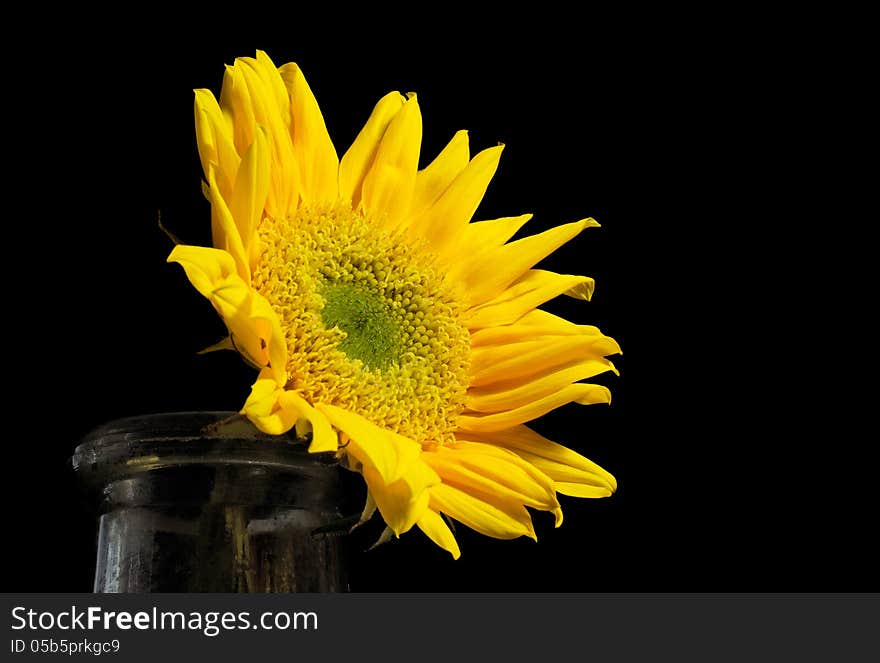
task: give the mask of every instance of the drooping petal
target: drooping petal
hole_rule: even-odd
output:
[[[458,560],[461,555],[460,549],[453,534],[444,520],[438,513],[428,508],[417,522],[418,527],[437,545],[450,553],[454,559]]]
[[[382,516],[386,523],[398,537],[407,531],[420,520],[428,509],[430,487],[439,484],[440,478],[424,463],[418,462],[412,464],[405,476],[389,484],[385,482],[377,470],[373,467],[364,465],[363,476]]]
[[[265,299],[239,276],[235,260],[225,251],[211,248],[177,245],[169,256],[168,262],[176,262],[182,266],[194,287],[210,301],[227,326],[236,349],[257,367],[264,367],[271,364],[273,373],[280,384],[286,382],[286,346],[278,317]]]
[[[422,134],[422,119],[416,95],[412,94],[388,124],[371,165],[363,180],[361,205],[366,212],[382,222],[389,229],[397,228],[406,218],[412,199],[418,165]]]
[[[339,162],[335,148],[329,135],[319,106],[300,68],[294,63],[289,63],[282,66],[279,71],[290,96],[290,112],[292,120],[292,140],[301,183],[300,192],[303,202],[307,204],[333,202],[338,199],[338,172]]]
[[[307,428],[312,435],[312,440],[308,450],[312,453],[335,452],[338,447],[338,436],[325,416],[314,408],[298,394],[280,387],[269,369],[263,369],[253,386],[251,392],[240,413],[249,418],[259,429],[268,434],[279,435],[288,432],[301,422],[308,422]]]
[[[440,447],[434,452],[425,452],[424,460],[433,468],[446,484],[454,486],[473,496],[495,503],[508,503],[515,507],[524,505],[546,510],[552,510],[559,506],[554,495],[553,483],[548,477],[515,454],[499,448],[475,442],[461,442],[449,447]]]
[[[461,490],[446,484],[440,484],[431,488],[430,497],[430,509],[442,512],[480,533],[497,539],[513,539],[524,535],[536,540],[530,516],[523,506],[508,513],[494,505],[474,497]]]
[[[386,486],[401,478],[411,465],[417,461],[421,452],[421,446],[416,442],[375,425],[356,413],[333,405],[318,403],[314,406],[325,415],[334,427],[346,433],[351,440],[345,450],[366,466],[374,467]]]
[[[197,291],[205,297],[210,298],[211,293],[233,275],[237,276],[237,270],[234,258],[226,251],[221,249],[195,246],[181,244],[175,246],[166,262],[181,264],[188,278]]]
[[[279,407],[294,409],[298,414],[298,421],[305,420],[309,422],[312,435],[312,439],[309,448],[310,453],[335,452],[338,447],[338,436],[332,428],[329,421],[325,415],[310,405],[307,401],[294,391],[286,390],[279,394]]]
[[[289,407],[281,407],[278,397],[283,390],[279,386],[270,373],[264,370],[252,386],[251,392],[239,413],[244,415],[260,430],[271,435],[280,435],[287,432],[293,428],[299,416],[299,412],[295,408]]]
[[[572,494],[560,487],[560,483],[578,484],[600,489],[605,495],[609,495],[617,489],[617,482],[613,475],[597,464],[573,450],[546,438],[528,427],[521,425],[512,428],[488,433],[467,433],[471,438],[512,451],[539,469],[556,482],[556,490],[565,494]]]
[[[364,179],[372,164],[388,125],[403,106],[405,99],[399,92],[391,92],[379,100],[366,123],[350,147],[342,158],[339,165],[339,195],[342,200],[351,200],[352,206],[355,210],[361,201],[361,192]]]

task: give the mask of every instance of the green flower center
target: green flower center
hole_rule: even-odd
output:
[[[349,283],[336,283],[324,286],[319,291],[325,302],[321,317],[326,328],[338,327],[347,336],[339,343],[338,348],[351,358],[360,360],[369,368],[375,370],[388,368],[392,364],[401,360],[403,353],[399,323],[383,298],[375,293]]]

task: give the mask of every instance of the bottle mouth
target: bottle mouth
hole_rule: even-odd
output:
[[[70,459],[71,465],[87,486],[101,491],[110,483],[165,469],[196,465],[215,468],[242,466],[329,480],[336,477],[336,459],[333,453],[312,454],[307,451],[308,441],[291,434],[275,436],[262,433],[245,418],[232,411],[158,413],[124,418],[111,421],[91,431],[83,437]]]

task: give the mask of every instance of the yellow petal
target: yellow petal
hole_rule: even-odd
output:
[[[497,146],[478,153],[448,187],[436,202],[410,224],[411,231],[417,235],[426,237],[438,251],[447,253],[460,251],[465,248],[459,240],[478,207],[497,168],[503,146]]]
[[[486,415],[472,415],[464,414],[458,417],[458,424],[460,428],[466,431],[488,432],[502,430],[537,418],[556,408],[571,402],[582,404],[610,403],[611,397],[610,392],[606,387],[599,385],[578,383],[566,387],[550,395],[515,409]]]
[[[415,218],[427,210],[445,191],[469,163],[469,144],[467,131],[457,131],[449,143],[438,155],[430,165],[417,173],[416,178],[412,204],[409,214]]]
[[[444,520],[437,512],[427,509],[417,523],[418,527],[437,545],[451,554],[455,560],[459,559],[461,552],[453,534]]]
[[[514,509],[524,505],[546,510],[552,510],[558,507],[552,480],[512,452],[478,443],[465,443],[449,447],[441,447],[436,451],[423,454],[424,460],[433,468],[446,484],[453,486],[471,495],[496,504],[505,503]]]
[[[228,350],[236,351],[236,349],[231,337],[232,336],[227,336],[219,341],[197,352],[198,355],[206,354],[217,351]]]
[[[398,536],[407,531],[422,517],[428,509],[429,499],[428,484],[421,484],[415,492],[411,483],[400,479],[390,484],[386,484],[380,474],[374,467],[364,466],[363,471],[364,478],[382,516],[389,528]],[[412,467],[418,467],[422,463],[417,463]],[[440,483],[438,479],[432,483]]]
[[[584,220],[556,227],[539,234],[528,237],[503,246],[482,256],[480,260],[465,261],[470,267],[469,271],[461,275],[471,305],[481,304],[494,297],[541,260],[572,239],[586,228],[598,226],[594,219],[589,218]]]
[[[540,469],[556,482],[572,482],[585,483],[598,487],[607,487],[610,492],[616,490],[617,482],[613,475],[594,462],[571,449],[550,440],[525,426],[520,425],[513,428],[486,434],[467,433],[468,435],[486,443],[503,447],[516,453]]]
[[[487,328],[478,330],[471,334],[471,346],[475,348],[491,345],[498,345],[547,338],[562,336],[587,335],[603,336],[597,327],[588,325],[578,325],[542,310],[536,309],[526,314],[513,324]],[[613,352],[607,352],[603,354],[613,354]]]
[[[308,403],[305,399],[293,391],[285,390],[279,396],[279,407],[295,410],[298,414],[297,419],[305,419],[311,424],[312,438],[309,448],[310,453],[335,452],[338,447],[338,437],[326,416]]]
[[[271,435],[280,435],[294,427],[299,414],[293,407],[280,407],[278,397],[282,390],[268,372],[263,371],[252,386],[250,394],[240,412],[244,415],[260,430]]]
[[[253,100],[245,76],[244,67],[238,65],[226,68],[221,94],[221,108],[233,117],[233,139],[236,150],[240,156],[244,154],[253,142],[256,125],[256,118]]]
[[[198,149],[205,177],[207,178],[212,167],[214,168],[216,180],[222,196],[227,197],[232,194],[234,178],[239,169],[240,159],[233,142],[233,131],[230,118],[224,116],[213,94],[208,90],[196,88],[194,102],[196,135]]]
[[[430,489],[430,508],[435,511],[440,511],[482,534],[501,539],[511,539],[526,535],[536,540],[530,516],[523,506],[511,512],[506,512],[494,505],[474,497],[461,490],[446,484],[440,484]]]
[[[290,102],[286,88],[277,69],[265,53],[257,52],[257,58],[236,58],[235,68],[241,71],[241,78],[246,86],[256,126],[262,126],[267,133],[267,143],[271,157],[270,182],[266,200],[266,212],[272,216],[285,216],[292,212],[298,203],[298,172],[290,130]]]
[[[234,217],[226,202],[222,196],[216,180],[214,169],[211,168],[208,175],[209,193],[211,207],[212,229],[213,241],[215,248],[226,250],[235,260],[238,273],[246,282],[250,282],[250,262],[242,240],[241,234]]]
[[[441,261],[445,262],[450,278],[456,281],[463,281],[473,268],[474,263],[486,260],[489,255],[508,240],[527,222],[533,217],[530,213],[516,217],[506,217],[492,220],[473,222],[468,224],[462,232],[460,244],[467,247],[468,260],[461,260],[461,254],[451,251],[440,256]]]
[[[607,497],[613,493],[606,487],[599,487],[587,484],[572,482],[560,482],[555,483],[557,492],[567,496],[592,499]]]
[[[259,367],[270,365],[278,383],[283,385],[286,381],[286,344],[278,317],[267,301],[241,278],[236,270],[237,264],[227,252],[213,248],[177,245],[169,256],[168,262],[180,263],[194,287],[210,301],[228,328],[236,349],[252,363]]]
[[[312,434],[312,441],[309,447],[310,453],[335,452],[338,446],[338,437],[325,416],[314,408],[298,394],[284,389],[277,384],[270,369],[264,369],[252,387],[251,393],[240,412],[248,417],[260,430],[269,434],[279,435],[289,431],[300,421],[308,421]]]
[[[391,92],[379,100],[362,130],[340,161],[339,170],[339,197],[344,200],[351,200],[353,209],[357,207],[361,200],[361,191],[365,176],[374,159],[381,141],[389,124],[402,107],[405,99],[399,92]]]
[[[564,294],[581,299],[590,300],[594,286],[593,279],[585,276],[565,275],[547,271],[533,269],[519,279],[506,290],[493,299],[468,311],[464,317],[464,322],[469,329],[478,329],[491,326],[509,324],[517,320],[526,313],[543,303],[559,295]]]
[[[174,247],[166,262],[181,264],[188,278],[197,291],[205,297],[210,299],[211,293],[229,279],[233,277],[239,278],[237,272],[235,261],[229,253],[222,249],[185,245],[181,244]]]
[[[422,134],[422,119],[416,95],[412,94],[389,123],[380,143],[373,161],[363,181],[361,205],[369,213],[390,229],[397,228],[405,219],[410,208],[418,165]]]
[[[257,50],[254,66],[275,101],[275,105],[279,110],[284,123],[289,126],[291,121],[290,110],[289,95],[286,87],[277,67],[268,55],[263,50]]]
[[[292,140],[301,183],[300,194],[304,203],[336,202],[338,196],[338,172],[339,162],[335,148],[329,135],[318,104],[300,68],[294,62],[282,66],[279,71],[289,93],[292,124]]]
[[[249,270],[255,269],[260,254],[257,228],[263,214],[269,187],[269,154],[266,133],[262,126],[258,126],[253,144],[249,147],[243,158],[235,180],[233,197],[230,202],[230,208],[241,236],[244,251],[248,254]]]
[[[414,462],[418,461],[422,447],[414,441],[375,425],[356,413],[328,404],[318,403],[314,406],[327,416],[333,426],[347,434],[351,440],[345,450],[365,466],[375,468],[384,483],[391,484],[402,476]]]
[[[601,358],[605,355],[617,352],[619,348],[612,338],[601,335],[542,337],[536,339],[500,345],[480,346],[472,349],[470,371],[472,388],[504,381],[511,381],[538,373],[545,374],[552,370],[575,362]]]
[[[567,385],[589,378],[607,371],[617,372],[613,364],[605,358],[593,358],[583,361],[577,361],[533,378],[522,378],[496,382],[487,387],[468,390],[467,398],[467,409],[479,412],[495,412],[517,408],[542,398],[557,391]]]
[[[504,244],[515,235],[518,230],[534,216],[531,214],[526,214],[515,217],[505,217],[497,219],[480,221],[468,224],[465,230],[465,242],[470,245],[477,246],[484,246],[494,249]]]

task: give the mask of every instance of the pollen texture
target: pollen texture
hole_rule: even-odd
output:
[[[421,442],[451,442],[468,387],[469,333],[460,321],[463,308],[426,251],[396,235],[390,235],[365,216],[347,206],[300,208],[293,219],[264,218],[259,228],[261,254],[251,282],[279,315],[288,348],[288,389],[295,389],[310,402],[324,402],[349,409],[377,424]]]

